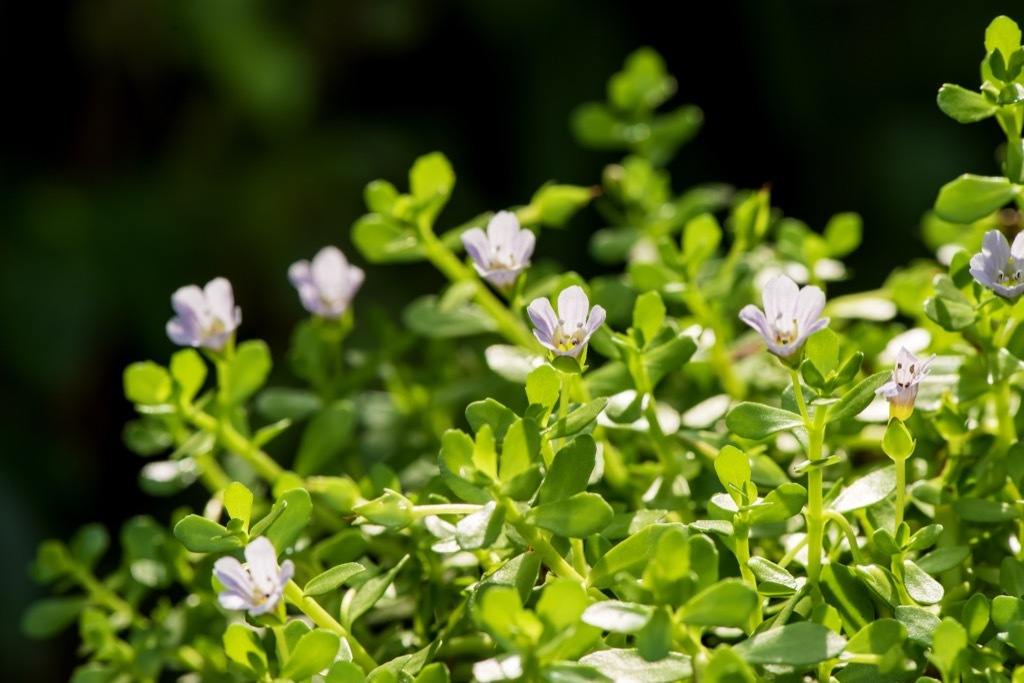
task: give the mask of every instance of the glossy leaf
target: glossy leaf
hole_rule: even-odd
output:
[[[786,625],[758,633],[734,646],[734,650],[747,662],[760,665],[771,664],[799,667],[808,666],[838,657],[847,644],[846,639],[817,623],[801,622]]]
[[[613,516],[612,508],[601,496],[591,493],[578,493],[566,499],[539,505],[531,509],[526,518],[533,524],[561,536],[573,538],[583,538],[604,529],[611,521]]]
[[[726,424],[729,429],[738,436],[749,439],[758,440],[764,439],[780,431],[804,426],[803,418],[798,414],[758,403],[744,402],[736,405],[726,416]]]
[[[934,206],[937,215],[948,222],[965,224],[973,222],[986,216],[1003,207],[1020,193],[1020,186],[1014,184],[1004,177],[989,177],[964,174],[943,186],[940,190]]]

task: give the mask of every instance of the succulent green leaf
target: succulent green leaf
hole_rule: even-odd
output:
[[[538,498],[539,503],[551,503],[568,498],[585,490],[595,466],[596,458],[596,443],[590,435],[580,435],[557,452],[545,477]]]
[[[170,374],[167,369],[151,361],[133,363],[126,368],[123,376],[124,390],[126,398],[134,403],[145,405],[155,405],[164,403],[170,398],[173,388]]]
[[[304,594],[313,596],[325,594],[335,590],[353,576],[364,571],[365,567],[355,562],[348,562],[330,568],[308,581],[303,588]]]
[[[772,664],[799,667],[808,666],[838,657],[847,644],[846,639],[822,625],[809,622],[798,622],[761,632],[734,646],[734,650],[748,663],[759,665]]]
[[[227,656],[235,666],[245,675],[255,678],[262,678],[268,669],[267,656],[257,635],[252,629],[243,624],[236,623],[228,626],[223,635],[223,643]]]
[[[1004,177],[990,177],[964,174],[946,184],[941,188],[934,207],[937,215],[944,220],[954,223],[967,224],[989,215],[1014,199],[1020,192],[1021,188]]]
[[[726,416],[726,424],[730,431],[743,438],[758,440],[764,439],[780,431],[804,426],[803,418],[799,415],[780,408],[776,408],[758,403],[748,402],[742,402],[733,407]]]
[[[579,493],[565,499],[539,505],[531,509],[526,518],[533,524],[561,536],[573,538],[584,538],[605,528],[612,521],[613,509],[600,495],[592,493]]]
[[[231,533],[223,526],[207,518],[192,514],[181,519],[175,526],[173,532],[175,536],[188,551],[199,553],[214,553],[243,547],[245,543],[238,535]]]
[[[281,677],[286,679],[299,680],[308,678],[330,666],[337,654],[340,646],[340,638],[336,633],[322,629],[315,629],[302,636],[294,647],[281,670]]]

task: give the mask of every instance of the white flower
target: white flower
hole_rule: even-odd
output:
[[[969,272],[977,282],[991,289],[997,294],[1006,298],[1013,298],[1024,292],[1024,233],[1017,234],[1011,248],[1006,238],[999,230],[990,230],[984,234],[981,252],[971,257]]]
[[[473,260],[473,264],[478,273],[497,287],[504,288],[512,285],[522,270],[528,265],[535,246],[535,236],[531,231],[521,228],[518,219],[513,213],[502,211],[492,217],[488,224],[486,235],[481,228],[473,228],[463,233],[461,237],[467,252]]]
[[[260,536],[247,545],[244,552],[247,562],[244,566],[234,557],[226,556],[217,560],[213,569],[213,574],[227,590],[219,593],[218,600],[224,608],[234,610],[247,610],[254,616],[261,615],[274,609],[282,597],[285,587],[294,574],[294,565],[290,560],[286,560],[278,567],[275,547],[266,537]]]
[[[195,285],[191,285],[180,288],[172,295],[171,302],[177,315],[167,323],[166,330],[169,337],[174,343],[184,346],[201,347],[217,351],[222,350],[234,331],[241,322],[241,309],[235,306],[231,284],[227,279],[218,277],[211,281],[202,289]]]
[[[809,336],[827,326],[830,318],[819,318],[825,307],[825,298],[821,289],[813,285],[799,288],[795,282],[786,275],[775,276],[764,285],[763,298],[764,312],[751,304],[744,307],[738,315],[741,320],[760,333],[771,352],[781,357],[789,357],[798,351]]]
[[[590,310],[588,298],[582,288],[574,285],[563,290],[558,296],[558,315],[556,315],[548,299],[544,298],[535,299],[529,306],[527,311],[535,327],[534,334],[541,344],[558,355],[578,356],[590,337],[603,323],[606,317],[606,310],[597,304]]]
[[[913,413],[919,382],[928,374],[930,365],[935,358],[935,354],[922,362],[903,346],[899,352],[890,380],[876,390],[876,394],[884,396],[890,403],[890,418],[895,417],[905,421]]]
[[[289,280],[297,288],[303,307],[312,314],[333,319],[339,318],[348,308],[353,297],[364,281],[364,271],[358,267],[350,264],[340,250],[333,246],[328,246],[323,248],[316,254],[311,263],[305,260],[298,261],[289,267]]]

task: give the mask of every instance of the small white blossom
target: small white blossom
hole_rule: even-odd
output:
[[[563,290],[558,296],[558,316],[547,298],[537,298],[529,306],[527,311],[535,327],[534,334],[541,344],[558,355],[577,357],[591,336],[603,323],[606,317],[606,310],[597,304],[590,310],[588,298],[582,288],[574,285]]]
[[[744,307],[739,314],[740,319],[758,332],[767,344],[771,352],[781,357],[789,357],[798,351],[809,336],[827,326],[830,318],[819,318],[825,307],[825,298],[821,289],[813,285],[799,288],[795,282],[786,275],[777,275],[765,284],[762,296],[764,311],[751,304]]]
[[[502,211],[492,217],[488,224],[486,233],[480,228],[473,228],[463,233],[461,237],[467,252],[473,260],[473,264],[478,273],[497,287],[504,288],[511,286],[525,267],[529,265],[529,260],[535,248],[535,236],[531,231],[521,228],[517,218],[512,212]]]
[[[297,289],[303,306],[309,313],[332,319],[339,318],[348,308],[353,297],[364,281],[365,275],[363,270],[349,263],[342,252],[334,246],[328,246],[321,249],[314,257],[312,261],[302,260],[292,264],[289,270],[289,280]]]
[[[905,420],[912,414],[918,391],[919,382],[928,374],[930,365],[935,358],[935,354],[922,362],[903,346],[899,352],[890,380],[876,390],[876,394],[884,396],[890,403],[890,416]]]
[[[285,587],[294,574],[294,565],[291,560],[285,560],[279,567],[274,546],[266,537],[260,536],[247,545],[244,552],[247,562],[244,566],[234,557],[226,556],[217,560],[213,569],[213,574],[226,589],[218,594],[218,600],[223,608],[233,610],[248,610],[254,617],[273,610],[282,597]]]
[[[169,337],[174,343],[184,346],[209,348],[214,351],[221,351],[235,330],[241,324],[241,309],[235,306],[231,284],[227,279],[219,277],[211,281],[202,289],[195,285],[191,285],[180,288],[172,295],[171,302],[177,315],[167,323],[166,330]]]
[[[1024,233],[1017,234],[1011,247],[1006,238],[999,230],[990,230],[983,235],[982,251],[971,258],[969,271],[976,281],[1004,298],[1013,298],[1024,292]]]

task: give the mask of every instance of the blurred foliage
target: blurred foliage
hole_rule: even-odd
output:
[[[680,80],[667,109],[692,101],[705,112],[705,128],[669,168],[679,187],[719,180],[744,188],[771,182],[775,204],[820,226],[837,210],[855,210],[864,217],[865,246],[848,261],[864,285],[877,283],[893,266],[924,252],[917,237],[918,218],[941,182],[966,169],[985,173],[996,132],[978,127],[951,132],[932,95],[943,80],[974,86],[976,39],[995,11],[992,3],[957,4],[936,13],[930,3],[731,2],[702,6],[700,21],[666,22],[657,3],[430,0],[310,0],[288,4],[241,0],[134,3],[86,0],[75,3],[6,3],[0,10],[0,47],[5,57],[8,95],[0,174],[0,316],[7,322],[0,362],[0,428],[7,452],[0,470],[0,513],[22,522],[1,528],[5,558],[0,574],[15,597],[3,605],[18,615],[31,597],[23,571],[39,537],[60,536],[92,518],[118,525],[142,499],[134,485],[141,463],[121,445],[120,428],[132,411],[120,396],[119,370],[136,358],[165,356],[169,292],[217,273],[230,277],[247,309],[250,332],[278,349],[301,311],[283,281],[287,265],[328,241],[347,246],[348,227],[361,212],[365,178],[403,176],[408,160],[430,149],[444,149],[460,169],[460,192],[453,199],[452,215],[470,215],[526,197],[545,181],[585,184],[615,153],[578,149],[567,126],[573,108],[599,96],[606,78],[636,46],[652,44]],[[26,643],[13,629],[18,620],[0,612],[0,654],[10,675],[33,681],[65,680],[70,655],[51,644]],[[401,279],[369,266],[363,306],[391,319],[423,281],[439,281],[433,270],[416,265]],[[598,270],[580,246],[601,221],[592,211],[575,218],[552,256],[588,276]],[[61,473],[44,491],[40,471]]]

